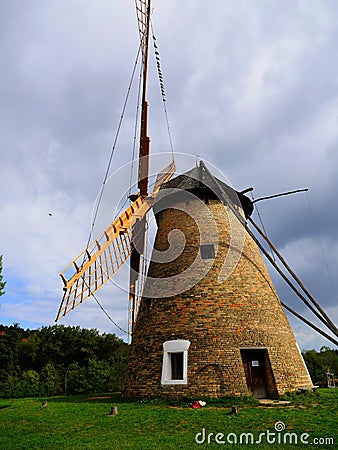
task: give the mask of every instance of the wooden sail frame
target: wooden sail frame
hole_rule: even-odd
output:
[[[146,99],[147,89],[148,56],[150,23],[151,0],[135,0],[142,55],[143,80],[142,89],[140,139],[138,178],[139,194],[130,206],[118,217],[95,239],[60,273],[64,286],[64,294],[57,314],[56,321],[58,320],[95,293],[114,275],[129,258],[131,259],[130,270],[129,297],[130,326],[131,334],[136,320],[138,298],[140,297],[142,288],[141,284],[140,273],[144,267],[143,256],[143,251],[145,243],[146,217],[153,204],[161,185],[170,179],[175,171],[175,164],[173,158],[170,164],[158,173],[152,193],[148,194],[150,140],[148,136],[148,104]]]
[[[173,160],[169,165],[159,172],[157,176],[152,194],[144,198],[140,196],[95,239],[89,244],[87,248],[74,259],[60,274],[64,284],[64,293],[56,320],[57,321],[101,288],[120,268],[127,260],[130,256],[132,251],[132,234],[133,228],[137,221],[145,217],[152,206],[162,184],[169,180],[175,171],[175,165]]]

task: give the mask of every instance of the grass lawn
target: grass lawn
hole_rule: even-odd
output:
[[[290,403],[285,405],[267,406],[258,405],[253,399],[225,399],[209,401],[205,407],[198,409],[188,408],[185,404],[170,405],[158,400],[138,402],[124,402],[118,394],[105,394],[94,396],[60,397],[45,399],[0,399],[0,449],[8,450],[55,449],[99,449],[176,449],[232,447],[232,448],[257,447],[262,449],[275,448],[310,448],[333,449],[338,448],[337,403],[338,389],[318,389],[316,392],[289,396]],[[230,412],[233,404],[239,405],[239,412],[236,416]],[[109,414],[112,406],[117,406],[118,414],[113,416]],[[43,400],[47,400],[48,406],[41,406]],[[276,425],[281,431],[276,431],[275,426],[276,422],[283,422]],[[243,435],[240,445],[241,433],[253,433]],[[285,438],[288,444],[282,444]],[[294,445],[297,438],[298,445]]]

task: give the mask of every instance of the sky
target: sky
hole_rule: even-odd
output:
[[[160,55],[166,95],[166,105],[174,153],[190,155],[189,162],[199,158],[219,169],[238,191],[252,186],[254,198],[307,187],[308,192],[257,203],[254,220],[262,221],[269,237],[334,322],[338,320],[338,213],[332,200],[338,187],[338,3],[334,0],[209,0],[207,9],[203,0],[153,0],[152,22]],[[62,295],[61,270],[86,247],[92,220],[93,209],[107,169],[137,53],[139,40],[134,2],[123,0],[1,0],[0,5],[0,101],[1,195],[0,252],[3,256],[3,273],[7,291],[0,299],[0,323],[31,328],[53,325]],[[127,271],[123,270],[97,295],[105,311],[119,327],[113,324],[94,301],[88,300],[58,323],[114,333],[126,340],[127,318]],[[121,178],[114,177],[132,159],[138,76],[138,68],[109,170],[110,182],[122,192],[118,207],[123,206],[129,184],[128,175]],[[149,129],[152,153],[169,152],[170,148],[157,77],[155,60],[151,49],[149,76]],[[300,348],[309,349],[334,345],[287,313]],[[269,269],[281,300],[311,320],[318,323],[278,276]],[[99,211],[99,225],[112,221],[117,204],[106,196]]]

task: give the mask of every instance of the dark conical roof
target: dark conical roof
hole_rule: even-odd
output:
[[[240,192],[235,190],[222,181],[212,175],[203,161],[200,161],[199,165],[186,172],[183,174],[177,176],[161,186],[160,192],[166,189],[173,189],[181,191],[189,191],[200,198],[217,199],[221,199],[220,195],[221,191],[225,192],[227,196],[231,201],[234,204],[242,207],[246,217],[250,216],[253,211],[253,204],[251,200]]]

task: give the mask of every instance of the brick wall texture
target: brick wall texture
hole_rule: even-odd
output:
[[[122,391],[123,396],[133,398],[159,397],[170,398],[190,397],[195,398],[250,394],[240,349],[264,349],[266,362],[266,383],[268,396],[275,396],[312,385],[291,329],[258,248],[228,208],[219,201],[210,199],[201,205],[201,199],[189,199],[169,208],[165,208],[157,215],[158,227],[154,248],[161,252],[175,250],[176,240],[171,238],[171,248],[167,238],[171,231],[177,229],[184,233],[185,245],[183,252],[171,262],[151,262],[148,273],[150,278],[162,279],[165,296],[161,297],[161,284],[155,283],[156,295],[152,295],[152,282],[148,281],[147,296],[142,298],[130,350],[130,356]],[[161,385],[163,351],[163,342],[176,339],[189,340],[187,385]],[[215,243],[216,257],[213,261],[200,259],[200,243]],[[167,290],[171,277],[176,277],[174,295],[168,296]],[[205,221],[205,207],[211,213],[215,226],[210,226],[210,218]],[[180,293],[180,282],[183,286],[191,278],[191,287]],[[231,265],[235,268],[223,280],[221,276]],[[194,260],[194,269],[188,272]]]

